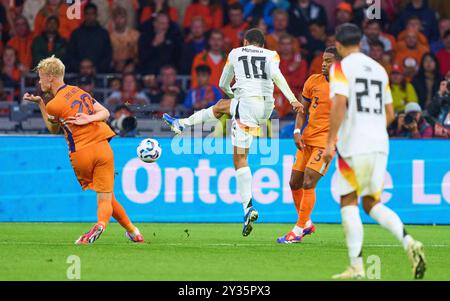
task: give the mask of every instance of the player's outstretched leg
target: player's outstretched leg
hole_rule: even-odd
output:
[[[412,236],[407,233],[402,222],[397,214],[392,210],[369,195],[365,197],[363,197],[363,207],[366,213],[368,214],[383,227],[393,234],[402,245],[408,256],[411,263],[414,278],[419,279],[423,278],[426,270],[426,263],[424,249],[422,243],[412,238]]]
[[[350,262],[350,266],[343,273],[335,275],[331,278],[336,279],[357,279],[365,277],[362,255],[363,231],[363,226],[359,212],[357,201],[357,195],[355,191],[349,194],[341,197],[341,214],[344,231]]]
[[[184,131],[185,127],[185,126],[181,124],[180,119],[173,117],[166,113],[164,113],[162,117],[163,121],[170,127],[173,132],[177,134],[181,134]]]
[[[116,219],[119,224],[126,230],[125,235],[130,241],[137,243],[142,243],[144,242],[144,238],[137,227],[131,222],[124,209],[120,203],[118,202],[113,194],[112,204],[113,210],[113,211],[112,215],[114,219]]]
[[[231,100],[227,99],[220,99],[215,105],[205,109],[198,111],[186,118],[178,119],[167,114],[163,114],[163,119],[166,124],[168,124],[172,131],[178,134],[182,133],[186,127],[204,123],[212,121],[217,121],[224,114],[230,114],[230,106]]]
[[[233,158],[236,171],[237,185],[237,189],[241,195],[244,213],[244,224],[242,232],[242,236],[248,236],[251,232],[253,228],[253,224],[258,218],[258,214],[257,210],[253,207],[252,200],[252,174],[247,162],[248,149],[240,148],[235,146]]]
[[[81,236],[76,240],[75,244],[90,244],[95,242],[100,236],[104,231],[112,215],[113,210],[112,203],[112,193],[98,193],[98,221],[96,225],[88,232]]]

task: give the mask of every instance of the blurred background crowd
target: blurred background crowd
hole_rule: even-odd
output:
[[[397,119],[388,131],[391,136],[415,138],[450,137],[450,0],[385,0],[379,1],[351,0],[87,0],[1,0],[0,7],[0,132],[46,132],[28,121],[33,111],[22,114],[21,95],[25,92],[39,93],[36,76],[32,70],[41,59],[54,54],[66,63],[67,81],[80,86],[113,111],[116,119],[134,115],[144,116],[151,120],[166,112],[181,116],[212,105],[224,96],[217,85],[229,50],[241,45],[243,33],[250,27],[258,27],[266,33],[266,47],[279,52],[281,59],[280,68],[294,93],[300,95],[307,76],[321,72],[321,58],[325,48],[335,44],[334,29],[339,24],[351,22],[361,27],[364,34],[361,44],[362,51],[384,66],[389,74]],[[290,104],[276,88],[274,117],[282,121],[281,136],[289,136],[294,117]],[[155,125],[142,122],[139,118],[138,129],[121,134],[136,135],[140,129],[151,131]],[[372,2],[381,3],[379,19],[367,18],[375,13],[371,7]],[[81,4],[79,19],[70,19],[76,12],[74,2]]]

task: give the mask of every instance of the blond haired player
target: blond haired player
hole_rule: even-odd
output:
[[[413,239],[406,231],[402,222],[397,214],[380,202],[386,170],[389,148],[389,141],[386,127],[394,120],[394,114],[388,76],[384,68],[374,60],[360,52],[361,30],[355,25],[347,23],[336,28],[336,47],[343,60],[334,64],[330,72],[330,95],[332,103],[328,141],[324,156],[327,162],[331,159],[336,139],[338,176],[337,189],[340,196],[342,222],[351,266],[345,271],[332,277],[337,279],[356,278],[361,278],[365,276],[362,257],[363,227],[358,208],[358,197],[362,197],[362,206],[365,212],[383,227],[392,233],[403,246],[408,255],[413,267],[414,278],[423,278],[425,271],[425,258],[422,243]]]
[[[62,130],[68,143],[70,160],[78,180],[83,190],[91,189],[97,192],[98,214],[98,221],[90,231],[81,236],[75,243],[80,244],[92,243],[100,237],[112,216],[126,229],[126,236],[134,242],[143,242],[144,238],[139,231],[131,222],[122,206],[118,203],[113,194],[114,184],[114,159],[112,149],[109,144],[109,140],[116,135],[105,122],[110,116],[109,111],[87,93],[78,87],[64,84],[65,67],[61,60],[52,56],[41,61],[36,68],[39,74],[39,82],[41,89],[44,93],[50,93],[54,96],[46,105],[41,97],[26,93],[23,98],[28,101],[34,102],[38,104],[45,123],[50,133],[57,134]]]

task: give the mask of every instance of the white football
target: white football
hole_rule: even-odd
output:
[[[158,141],[154,139],[150,138],[148,138],[141,141],[137,148],[137,156],[144,162],[148,163],[152,163],[158,160],[162,154],[162,150],[160,145]]]

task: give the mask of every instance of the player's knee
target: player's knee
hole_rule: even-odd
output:
[[[305,176],[305,178],[303,182],[303,189],[311,189],[315,188],[316,184],[314,180],[311,177]]]
[[[243,167],[248,166],[247,161],[246,155],[240,154],[235,154],[233,158],[234,163],[235,167],[236,170]]]
[[[291,190],[297,190],[302,188],[302,183],[297,179],[293,177],[292,176],[289,183]]]
[[[363,209],[368,215],[372,209],[372,208],[379,202],[371,198],[364,198],[363,197],[362,202]]]
[[[214,114],[218,115],[218,114],[222,115],[223,114],[229,113],[229,107],[227,103],[228,100],[220,99],[214,106],[213,110]]]
[[[113,196],[112,192],[108,193],[100,192],[97,194],[98,200],[99,201],[103,201],[112,202],[112,198]]]

